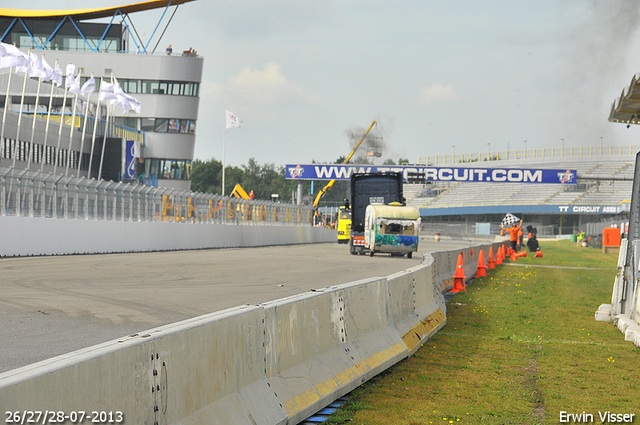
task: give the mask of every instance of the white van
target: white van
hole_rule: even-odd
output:
[[[418,250],[420,219],[418,208],[403,205],[395,202],[388,205],[376,204],[368,205],[365,212],[365,228],[364,233],[365,249],[369,250],[369,255],[373,256],[375,252],[380,252],[403,255],[407,254],[408,259],[412,257],[412,253]]]

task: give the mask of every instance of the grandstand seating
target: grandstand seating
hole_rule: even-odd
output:
[[[633,180],[635,159],[632,154],[616,157],[608,156],[604,157],[566,158],[561,157],[531,160],[507,161],[494,161],[487,167],[562,169],[577,169],[578,184],[569,186],[550,184],[493,183],[472,182],[446,183],[434,182],[427,185],[421,184],[405,184],[404,191],[407,204],[420,208],[440,208],[509,205],[617,205],[630,202]],[[619,179],[630,179],[623,182]]]

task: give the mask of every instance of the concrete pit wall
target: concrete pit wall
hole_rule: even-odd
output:
[[[73,219],[69,220],[35,217],[0,216],[0,257],[48,255],[115,253],[199,249],[267,246],[308,243],[336,242],[335,230],[318,227],[286,225],[263,226],[259,225],[150,222],[139,222]]]
[[[122,412],[126,424],[218,424],[257,425],[296,424],[377,374],[412,354],[446,323],[446,309],[442,291],[450,286],[459,253],[463,252],[465,274],[468,279],[475,275],[479,248],[488,252],[489,244],[470,248],[426,254],[421,265],[387,277],[367,279],[326,288],[255,306],[242,306],[202,316],[108,342],[0,374],[0,412],[54,411],[59,412]]]

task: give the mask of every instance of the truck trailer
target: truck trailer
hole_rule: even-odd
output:
[[[388,204],[396,202],[400,203],[404,205],[405,201],[403,194],[403,177],[402,173],[354,173],[351,177],[350,183],[351,195],[351,211],[352,215],[350,245],[350,253],[353,255],[363,255],[367,253],[365,246],[364,232],[365,228],[365,214],[367,206],[371,204]]]

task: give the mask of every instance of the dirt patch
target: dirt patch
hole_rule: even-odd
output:
[[[524,370],[523,383],[534,404],[534,408],[533,413],[538,423],[544,423],[544,418],[546,409],[542,392],[538,386],[537,381],[537,356],[536,352],[540,350],[543,347],[537,347],[533,354],[533,356],[527,366]]]

